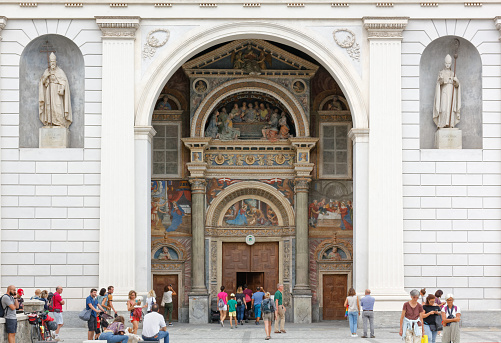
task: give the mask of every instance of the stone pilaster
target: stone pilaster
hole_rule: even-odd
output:
[[[353,252],[354,256],[353,285],[357,293],[363,294],[368,284],[368,266],[369,262],[368,255],[368,204],[369,146],[369,128],[354,128],[349,131],[349,136],[353,143],[353,172],[354,188],[353,192],[354,196],[353,200],[354,204],[354,237]]]
[[[373,295],[378,296],[378,310],[400,310],[402,296],[407,297],[404,291],[403,238],[402,154],[401,84],[401,47],[402,33],[406,26],[408,18],[400,17],[389,18],[365,17],[364,26],[368,32],[370,51],[370,69],[369,74],[370,84],[369,113],[370,121],[369,144],[369,175],[368,214],[368,285]]]
[[[117,297],[125,295],[132,289],[136,288],[137,259],[145,257],[136,255],[139,244],[135,242],[136,235],[135,226],[135,143],[134,120],[134,95],[135,73],[134,54],[135,34],[140,22],[140,17],[96,17],[96,23],[102,31],[103,54],[102,83],[101,170],[99,282],[103,287],[114,284]],[[147,291],[143,284],[141,291]],[[144,272],[141,267],[139,272]]]
[[[1,16],[0,19],[0,53],[1,51],[1,44],[2,38],[1,33],[2,31],[5,27],[7,23],[7,18],[3,16]],[[2,104],[0,99],[0,113],[3,113],[2,108]],[[1,265],[1,254],[2,250],[0,246],[0,267]],[[0,171],[1,169],[1,159],[1,147],[0,150]],[[0,200],[2,195],[1,192],[1,179],[0,181]],[[0,223],[2,218],[1,215],[1,203],[0,205]],[[0,243],[1,241],[1,232],[2,230],[0,228]],[[0,285],[1,283],[1,272],[0,274]],[[1,63],[1,59],[0,61]]]
[[[152,126],[136,126],[134,129],[134,143],[135,147],[134,151],[135,169],[135,186],[134,190],[135,194],[135,246],[136,256],[141,256],[145,258],[136,258],[135,265],[136,270],[135,275],[135,290],[142,293],[147,291],[152,288],[151,281],[151,197],[151,177],[152,155],[151,151],[152,147],[152,139],[156,132]]]
[[[209,322],[210,302],[208,291],[205,282],[205,199],[206,185],[205,174],[207,167],[207,163],[205,163],[205,149],[211,138],[196,138],[184,138],[183,142],[190,150],[190,158],[191,162],[187,164],[190,175],[192,207],[192,272],[191,276],[192,284],[191,291],[189,295],[189,322],[195,324],[206,324]]]
[[[294,323],[312,323],[312,295],[309,280],[309,238],[308,215],[308,204],[309,190],[311,179],[311,173],[315,164],[310,163],[310,151],[315,145],[318,140],[317,138],[290,138],[291,142],[296,149],[295,178],[295,191],[296,197],[295,201],[296,223],[296,237],[295,242],[296,246],[295,257],[295,273],[296,279],[293,294]]]

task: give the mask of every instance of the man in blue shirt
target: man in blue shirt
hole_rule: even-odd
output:
[[[98,308],[97,291],[96,289],[91,289],[90,294],[86,299],[86,308],[87,310],[92,309],[90,318],[88,322],[88,340],[93,340],[97,329],[97,313],[101,312],[102,311]]]
[[[253,306],[256,321],[256,325],[259,325],[259,320],[261,316],[261,305],[263,298],[265,294],[262,291],[260,287],[257,287],[257,292],[252,295],[252,302],[251,306]]]
[[[361,300],[360,303],[362,307],[363,313],[362,312],[363,326],[364,334],[361,338],[367,338],[367,321],[371,322],[370,323],[370,328],[371,338],[375,338],[374,331],[374,314],[373,309],[375,301],[375,298],[370,295],[371,291],[366,288],[365,295]]]

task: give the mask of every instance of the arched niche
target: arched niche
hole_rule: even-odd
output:
[[[19,78],[19,140],[19,147],[24,148],[39,148],[39,130],[43,125],[39,118],[39,82],[43,73],[48,66],[46,53],[41,53],[47,41],[56,52],[57,64],[65,73],[68,79],[70,90],[73,121],[69,128],[70,134],[69,148],[84,148],[84,107],[85,75],[83,55],[77,45],[72,41],[64,36],[53,34],[40,36],[29,43],[23,51],[20,59]]]
[[[292,207],[285,196],[272,186],[256,181],[247,181],[234,184],[226,188],[216,196],[208,208],[206,218],[206,226],[211,227],[221,226],[223,224],[224,216],[232,205],[239,201],[251,198],[260,199],[268,204],[273,210],[277,216],[278,226],[287,227],[294,226],[294,213]]]
[[[436,83],[439,71],[444,69],[444,61],[447,54],[453,57],[456,49],[455,39],[459,40],[460,44],[456,66],[456,75],[461,85],[461,115],[460,122],[456,127],[462,130],[463,149],[482,149],[482,61],[479,53],[473,44],[463,38],[455,36],[445,36],[432,41],[426,48],[421,57],[419,75],[420,103],[420,148],[425,149],[435,148],[434,141],[437,128],[433,120],[433,109]],[[454,70],[454,57],[453,59],[451,70]]]

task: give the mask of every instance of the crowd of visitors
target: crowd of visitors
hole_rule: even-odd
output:
[[[133,289],[128,294],[127,308],[132,326],[129,334],[123,316],[118,316],[113,304],[114,287],[102,288],[99,293],[93,288],[86,299],[84,312],[88,313],[87,323],[89,340],[105,340],[109,342],[128,342],[130,335],[137,335],[139,322],[143,322],[142,340],[147,341],[162,341],[169,343],[169,335],[166,322],[172,327],[173,296],[177,295],[172,286],[168,284],[164,289],[161,304],[164,308],[164,315],[160,314],[154,289],[149,291],[144,305]],[[426,334],[428,343],[436,343],[437,336],[442,332],[442,343],[460,342],[460,332],[461,310],[454,302],[454,294],[447,294],[444,302],[440,301],[444,291],[440,290],[426,296],[426,289],[414,290],[410,292],[410,300],[403,304],[400,320],[400,335],[406,343],[419,343]],[[231,329],[236,328],[254,316],[255,324],[259,325],[261,317],[264,323],[266,341],[271,338],[272,324],[275,320],[274,334],[285,333],[285,307],[283,297],[284,285],[279,283],[273,297],[261,287],[257,287],[255,293],[245,285],[237,287],[236,294],[232,293],[228,296],[224,286],[220,287],[221,292],[217,295],[217,306],[220,313],[220,323],[223,328],[227,312]],[[370,326],[370,337],[375,339],[374,326],[374,311],[375,299],[368,288],[365,292],[365,296],[359,299],[354,289],[350,288],[344,303],[352,337],[357,337],[358,318],[362,313],[363,327],[363,338],[369,338],[368,331]],[[11,285],[0,299],[0,317],[5,317],[5,328],[9,343],[14,343],[17,330],[17,321],[16,312],[22,308],[24,291]],[[63,325],[63,286],[57,286],[54,293],[37,289],[31,299],[44,301],[44,310],[52,313],[57,326],[53,333],[54,340],[59,341],[59,333]],[[113,319],[112,312],[115,320],[109,324],[108,320]]]

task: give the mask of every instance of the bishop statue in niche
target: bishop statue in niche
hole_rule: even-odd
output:
[[[44,72],[39,83],[39,117],[44,126],[58,126],[68,128],[72,122],[72,116],[69,83],[65,73],[62,69],[57,66],[56,55],[52,52],[49,59],[49,66]]]
[[[436,83],[434,104],[433,111],[433,119],[438,129],[439,128],[453,128],[460,122],[461,94],[461,90],[459,81],[455,74],[455,70],[451,70],[452,64],[452,57],[448,54],[445,58],[445,69],[440,71]]]

